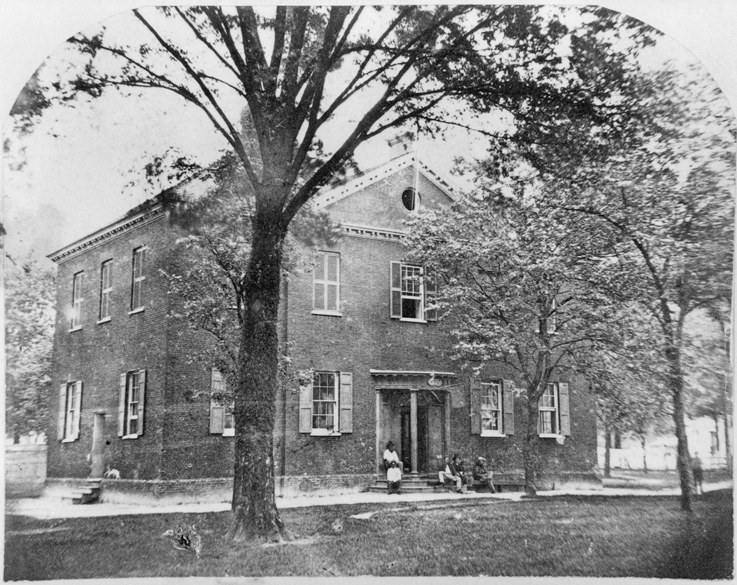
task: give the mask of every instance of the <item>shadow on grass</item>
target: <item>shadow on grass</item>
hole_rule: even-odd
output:
[[[686,531],[676,543],[673,556],[657,576],[664,578],[701,579],[715,579],[724,580],[731,579],[734,574],[734,547],[733,536],[734,532],[732,508],[732,490],[718,490],[698,496],[696,506],[707,512],[703,514],[692,513],[686,520]],[[721,510],[723,513],[709,513]]]

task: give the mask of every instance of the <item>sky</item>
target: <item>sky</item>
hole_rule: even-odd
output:
[[[128,171],[142,168],[144,151],[161,152],[172,144],[179,144],[205,161],[226,145],[200,113],[183,110],[178,98],[160,93],[157,97],[148,99],[144,109],[139,102],[113,97],[59,112],[56,119],[46,118],[25,143],[27,164],[22,172],[11,172],[3,165],[3,222],[9,232],[5,242],[9,252],[23,256],[31,250],[38,256],[44,256],[122,216],[126,211],[155,193],[125,186],[134,176]],[[43,0],[0,0],[0,120],[4,120],[19,91],[37,67],[69,37],[96,22],[143,4],[129,0],[66,0],[62,3]],[[730,100],[733,109],[737,109],[737,3],[732,0],[614,0],[600,2],[605,6],[638,18],[660,30],[691,52],[707,68]],[[464,136],[455,136],[446,144],[422,143],[422,157],[440,172],[448,173],[454,155],[469,150]],[[388,155],[381,142],[356,152],[359,162],[377,160]],[[62,129],[59,137],[50,136],[50,129]],[[677,53],[681,48],[675,43],[672,50]]]

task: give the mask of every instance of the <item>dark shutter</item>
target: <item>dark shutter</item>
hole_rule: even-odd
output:
[[[353,407],[352,402],[352,372],[340,372],[340,393],[339,397],[340,417],[339,421],[340,425],[339,430],[342,433],[353,433],[352,414]]]
[[[401,262],[391,262],[390,267],[390,318],[401,318],[402,314],[401,303]]]
[[[481,435],[481,383],[479,377],[472,377],[470,380],[470,392],[471,424],[471,435]]]
[[[569,384],[561,381],[558,385],[559,389],[560,419],[561,436],[570,436],[571,434],[570,422],[569,389]]]
[[[510,380],[503,380],[503,384],[502,388],[503,394],[503,431],[505,435],[514,435],[514,399],[513,382]]]

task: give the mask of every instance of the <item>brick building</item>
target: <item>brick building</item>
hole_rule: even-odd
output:
[[[280,340],[292,342],[293,370],[313,370],[312,382],[286,389],[278,399],[274,457],[278,491],[283,494],[326,489],[364,489],[381,474],[381,459],[387,440],[393,440],[408,473],[435,473],[437,457],[457,452],[466,458],[484,455],[499,476],[521,477],[526,418],[522,402],[511,392],[515,375],[492,363],[473,380],[449,355],[449,336],[426,304],[433,291],[431,281],[422,279],[422,267],[403,262],[406,252],[401,243],[405,219],[422,207],[437,206],[453,197],[448,184],[407,151],[386,163],[316,197],[314,207],[327,211],[344,234],[335,247],[315,251],[314,271],[291,277],[284,285],[280,315]],[[192,390],[218,390],[223,381],[216,370],[187,359],[193,345],[206,341],[166,316],[177,304],[159,270],[171,266],[177,234],[156,198],[136,208],[119,221],[50,255],[58,265],[57,316],[54,361],[54,392],[48,451],[48,478],[53,485],[100,474],[108,465],[121,471],[115,489],[150,493],[159,497],[187,493],[201,498],[229,496],[233,456],[232,416],[223,405]],[[541,486],[596,485],[596,427],[593,397],[581,379],[563,377],[550,385],[540,416]]]

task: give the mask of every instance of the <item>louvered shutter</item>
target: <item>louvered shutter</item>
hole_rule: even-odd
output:
[[[60,385],[59,398],[58,423],[57,435],[57,439],[61,441],[64,439],[65,429],[66,407],[67,385],[66,383]]]
[[[470,381],[471,414],[471,435],[481,435],[481,383],[479,377],[472,377]]]
[[[312,430],[312,383],[304,386],[300,385],[299,400],[299,433],[310,433]]]
[[[139,371],[139,394],[138,417],[138,427],[137,436],[143,435],[144,431],[145,409],[145,398],[147,381],[146,370],[144,369]]]
[[[82,403],[82,382],[78,380],[75,384],[75,401],[74,408],[73,433],[72,439],[75,440],[79,439],[80,431],[81,407]]]
[[[402,314],[401,303],[401,262],[391,262],[390,277],[390,314],[391,318],[401,318]]]
[[[435,271],[430,268],[426,268],[424,283],[425,291],[425,306],[432,304],[436,301],[437,285],[437,276]],[[436,308],[429,309],[425,308],[425,319],[428,321],[437,321],[438,312]]]
[[[569,389],[569,384],[564,382],[559,382],[560,419],[561,434],[564,436],[570,436],[571,434],[570,422]]]
[[[126,393],[127,373],[120,374],[119,393],[119,401],[118,424],[118,436],[122,437],[125,433],[125,417]]]
[[[503,425],[504,429],[503,431],[505,435],[514,435],[514,401],[513,382],[510,380],[503,380]]]
[[[223,406],[214,398],[213,393],[216,387],[220,373],[215,368],[211,368],[211,378],[210,391],[211,395],[210,404],[210,425],[209,432],[212,434],[222,434],[224,431],[224,420],[225,410]]]
[[[342,433],[353,433],[352,414],[353,407],[352,400],[352,372],[340,372],[340,393],[339,397],[340,403],[340,416],[339,423],[340,425],[338,430]]]

